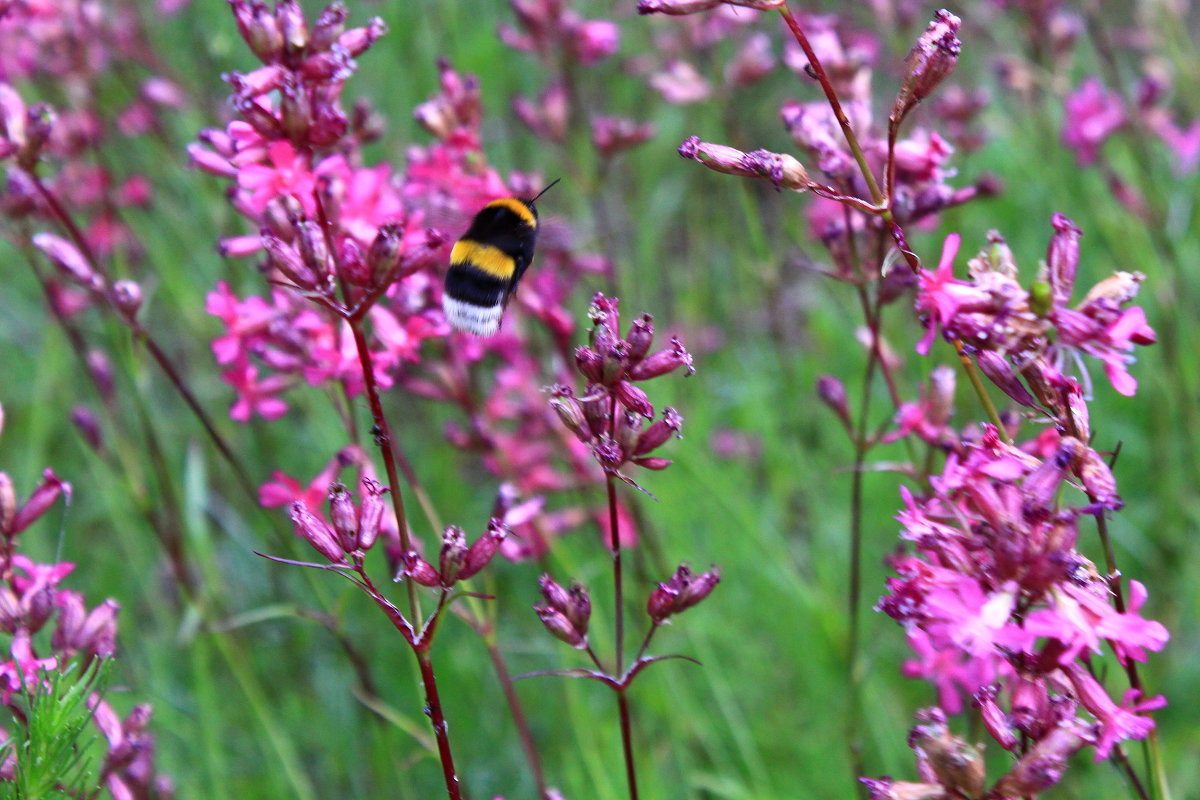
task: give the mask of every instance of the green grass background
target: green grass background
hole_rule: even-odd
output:
[[[720,564],[724,581],[708,601],[661,634],[655,650],[694,655],[704,666],[675,661],[649,669],[632,694],[643,798],[846,798],[854,794],[845,739],[849,702],[844,660],[850,445],[812,390],[819,373],[836,373],[856,393],[866,356],[852,335],[859,316],[850,290],[795,267],[798,256],[822,260],[821,246],[806,237],[805,197],[712,173],[674,154],[687,134],[743,146],[789,149],[776,109],[788,97],[816,99],[815,86],[785,72],[728,100],[673,108],[620,68],[622,60],[651,53],[650,32],[679,20],[636,18],[630,4],[578,3],[583,15],[617,17],[624,35],[619,57],[577,76],[594,111],[652,120],[659,132],[593,186],[585,141],[558,148],[530,137],[507,110],[514,92],[535,93],[549,79],[535,59],[500,45],[495,25],[513,20],[506,4],[463,2],[352,3],[351,22],[382,15],[392,31],[362,57],[345,97],[367,96],[388,119],[387,133],[368,155],[402,165],[405,146],[429,141],[412,120],[411,107],[435,92],[437,56],[482,79],[487,156],[496,166],[566,178],[541,209],[574,225],[582,246],[614,257],[625,314],[650,311],[662,327],[690,333],[699,373],[651,383],[652,400],[682,411],[686,439],[671,445],[674,468],[642,477],[660,501],[636,500],[654,545],[632,554],[637,598],[681,560]],[[106,438],[123,468],[114,471],[83,444],[67,420],[75,403],[98,403],[62,333],[50,323],[21,252],[0,244],[0,398],[6,414],[0,461],[25,495],[48,464],[75,486],[72,503],[23,536],[30,552],[79,563],[70,583],[94,603],[109,595],[122,603],[114,704],[153,703],[159,766],[177,780],[180,798],[431,798],[443,793],[409,650],[366,599],[335,577],[265,563],[251,549],[304,551],[281,514],[258,511],[232,479],[177,396],[123,329],[95,316],[84,317],[86,332],[115,359],[124,428]],[[990,143],[955,161],[963,184],[988,171],[1003,177],[1004,194],[943,215],[939,230],[914,236],[915,251],[932,260],[946,231],[960,231],[969,250],[992,228],[1004,232],[1028,278],[1045,251],[1053,211],[1069,214],[1085,231],[1079,290],[1118,268],[1147,274],[1141,300],[1163,343],[1138,352],[1139,396],[1117,397],[1098,370],[1092,421],[1101,450],[1123,443],[1116,476],[1128,506],[1112,522],[1121,571],[1151,588],[1145,615],[1164,621],[1174,638],[1144,671],[1146,685],[1172,702],[1156,716],[1175,798],[1200,795],[1198,634],[1197,417],[1195,173],[1177,179],[1167,154],[1120,138],[1105,150],[1119,170],[1170,213],[1159,238],[1115,201],[1099,173],[1080,169],[1058,140],[1060,110],[1052,91],[1032,102],[1008,93],[994,78],[995,59],[1025,35],[1018,19],[969,2],[958,83],[993,93],[983,119]],[[166,120],[168,135],[109,153],[118,174],[146,173],[156,189],[155,204],[128,217],[146,249],[145,263],[127,266],[148,296],[143,316],[260,482],[277,468],[306,480],[345,442],[335,414],[320,392],[293,392],[294,412],[281,422],[235,425],[225,415],[231,399],[208,350],[219,324],[202,310],[204,294],[221,278],[246,291],[258,286],[249,262],[218,258],[215,240],[244,230],[215,179],[186,168],[184,145],[226,115],[221,71],[254,67],[224,2],[197,0],[172,19],[142,9],[149,36],[196,103]],[[473,798],[534,796],[514,731],[479,639],[456,620],[444,626],[434,650],[461,777]],[[573,800],[625,797],[614,701],[598,683],[536,677],[519,683],[551,781]],[[609,641],[608,563],[592,531],[568,538],[545,564],[497,562],[492,570],[502,645],[516,673],[580,664],[574,653],[544,634],[530,609],[543,568],[593,587],[595,641]],[[897,674],[906,650],[898,625],[865,612],[864,759],[871,774],[916,778],[905,737],[913,710],[934,700],[931,688]],[[434,435],[447,412],[394,393],[386,399],[403,442],[444,517],[480,530],[495,492],[492,480]],[[864,609],[882,589],[883,557],[896,545],[897,478],[874,472],[866,477]],[[330,613],[369,659],[392,719],[385,721],[355,700],[347,661],[331,635],[299,610]],[[175,524],[204,580],[200,596],[177,603],[147,514]],[[1195,49],[1187,31],[1159,26],[1162,56],[1179,71],[1176,101],[1188,120],[1197,110]],[[1131,796],[1114,766],[1079,758],[1054,798]],[[903,302],[887,313],[911,388],[951,352],[941,346],[928,361],[912,354],[917,332]],[[882,115],[899,61],[924,24],[889,31],[876,83]],[[761,443],[761,456],[731,460],[713,453],[710,436],[729,429]],[[1085,36],[1068,74],[1078,77],[1097,69]],[[980,419],[983,413],[963,388],[956,420]],[[1082,548],[1101,562],[1094,531],[1081,524]],[[765,15],[756,24],[779,40],[779,19]],[[109,88],[115,108],[128,93],[116,79]],[[870,23],[862,8],[826,3],[852,16]],[[716,79],[724,60],[698,65]],[[582,312],[596,283],[573,299]],[[883,420],[887,399],[879,394],[872,412]],[[152,458],[147,429],[162,450]]]

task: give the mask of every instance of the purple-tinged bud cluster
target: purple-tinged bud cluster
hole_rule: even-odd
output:
[[[624,464],[631,462],[650,469],[663,469],[672,462],[651,454],[672,437],[681,438],[682,416],[671,407],[663,408],[662,418],[646,426],[646,422],[654,419],[655,409],[645,391],[635,384],[683,369],[689,375],[695,372],[691,357],[677,337],[672,337],[669,347],[653,352],[654,327],[651,316],[646,314],[633,321],[624,339],[620,335],[620,320],[617,300],[597,293],[589,311],[593,326],[590,332],[591,345],[578,347],[575,352],[576,367],[587,381],[583,394],[577,397],[571,388],[560,384],[553,387],[549,403],[565,427],[591,449],[592,454],[606,472],[617,473]]]
[[[546,601],[544,605],[535,605],[534,609],[545,627],[555,637],[577,649],[587,648],[587,635],[591,609],[591,603],[587,590],[577,582],[565,589],[545,573],[539,578],[539,588]]]
[[[330,510],[328,522],[318,514],[309,510],[303,497],[292,500],[290,515],[297,535],[306,540],[331,563],[344,564],[348,555],[358,559],[373,547],[384,527],[385,515],[389,511],[384,496],[389,490],[370,477],[362,477],[362,502],[356,507],[349,491],[341,483],[333,482],[328,491]],[[263,505],[274,505],[278,503],[269,502],[264,494]]]
[[[410,551],[402,555],[402,565],[395,580],[406,578],[424,586],[448,589],[454,586],[457,582],[471,578],[490,562],[509,532],[500,520],[492,518],[487,529],[474,543],[468,545],[464,531],[457,526],[451,525],[445,529],[437,567],[427,561],[416,551]]]
[[[698,604],[709,596],[720,580],[720,571],[715,567],[704,573],[694,574],[686,564],[681,564],[669,580],[658,584],[656,589],[651,592],[647,602],[647,612],[654,624],[660,624],[672,616],[682,612]]]

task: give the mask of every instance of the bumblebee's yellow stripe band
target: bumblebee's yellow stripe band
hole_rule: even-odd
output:
[[[510,279],[515,274],[515,262],[513,258],[498,248],[494,246],[467,239],[460,239],[453,247],[450,260],[451,265],[469,265],[497,278],[504,280]]]
[[[537,220],[527,205],[517,198],[502,198],[493,201],[484,207],[495,207],[504,208],[514,213],[528,226],[532,229],[537,229]]]

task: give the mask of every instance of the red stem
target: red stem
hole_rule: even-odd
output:
[[[450,800],[461,800],[462,795],[453,761],[446,722],[437,688],[436,679],[430,655],[426,649],[415,649],[416,654],[426,692],[427,708],[432,722],[447,790]]]

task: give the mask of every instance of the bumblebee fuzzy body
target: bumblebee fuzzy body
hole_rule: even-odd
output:
[[[538,232],[538,215],[534,202],[540,195],[532,199],[503,198],[492,201],[479,211],[466,232],[453,247],[443,292],[443,308],[447,319],[453,327],[481,336],[492,336],[498,331],[505,306],[532,260]]]

